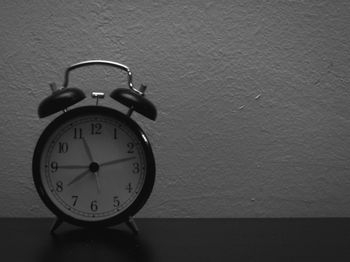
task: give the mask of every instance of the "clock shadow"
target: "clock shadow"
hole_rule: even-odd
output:
[[[78,228],[53,235],[37,259],[38,262],[51,261],[49,262],[64,261],[96,261],[100,262],[105,261],[141,261],[145,262],[152,261],[152,252],[147,243],[139,237],[131,232],[112,228],[104,228],[96,230],[88,229]]]

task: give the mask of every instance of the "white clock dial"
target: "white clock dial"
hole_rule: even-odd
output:
[[[41,154],[40,167],[40,174],[43,187],[53,204],[64,213],[76,219],[86,221],[97,221],[107,219],[117,215],[129,207],[139,195],[145,181],[147,166],[146,156],[141,139],[124,121],[120,121],[116,118],[99,114],[88,114],[70,119],[56,129],[48,138]]]

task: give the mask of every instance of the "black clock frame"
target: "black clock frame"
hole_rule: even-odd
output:
[[[44,130],[37,143],[34,153],[32,165],[32,171],[34,183],[40,197],[50,211],[52,211],[58,218],[71,224],[83,227],[102,227],[113,226],[124,222],[128,222],[130,218],[134,216],[144,205],[148,199],[152,191],[155,180],[155,162],[153,152],[149,141],[143,131],[136,122],[129,117],[114,109],[100,106],[85,106],[76,108],[62,114],[52,121]],[[144,183],[140,193],[130,206],[120,213],[112,217],[96,221],[86,221],[75,218],[65,213],[53,203],[44,188],[41,176],[41,158],[44,147],[52,133],[63,124],[72,119],[91,114],[98,114],[114,118],[122,122],[132,129],[140,141],[145,153],[146,161],[146,173]]]

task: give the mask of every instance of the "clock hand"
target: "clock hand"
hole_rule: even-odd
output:
[[[90,169],[87,170],[78,175],[70,181],[67,185],[69,186],[74,183],[78,181],[84,177],[88,174],[89,174],[90,170]]]
[[[100,167],[103,166],[114,164],[115,164],[131,160],[137,158],[134,156],[132,157],[130,157],[118,159],[110,161],[105,162],[100,164]]]
[[[101,192],[101,187],[99,179],[99,176],[98,172],[94,172],[94,173],[96,180],[98,194],[99,193]]]
[[[78,169],[83,168],[87,168],[90,166],[82,165],[61,165],[63,166],[59,165],[58,168],[63,169]]]
[[[85,138],[83,136],[82,140],[83,140],[85,150],[88,156],[90,161],[93,162],[95,162],[93,159],[90,149]]]

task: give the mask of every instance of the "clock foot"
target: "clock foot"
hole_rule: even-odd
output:
[[[54,234],[56,229],[63,223],[63,220],[58,218],[56,218],[51,227],[50,232],[52,234]]]
[[[131,230],[135,235],[137,235],[139,231],[137,226],[133,218],[134,217],[130,217],[128,221],[127,220],[126,224]]]

